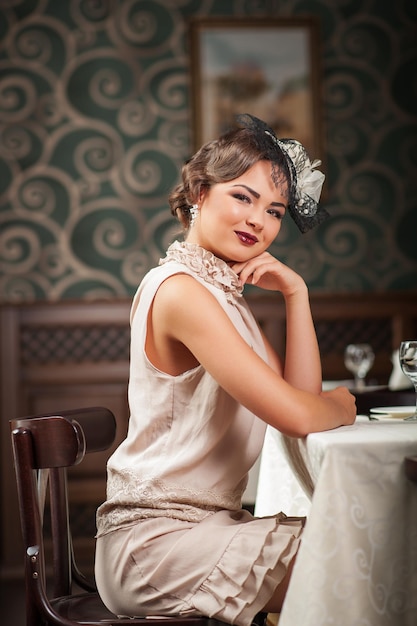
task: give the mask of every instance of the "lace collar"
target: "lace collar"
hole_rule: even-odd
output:
[[[168,249],[165,257],[159,261],[159,265],[172,261],[176,261],[183,264],[205,281],[214,285],[225,292],[229,301],[232,301],[232,297],[241,297],[243,289],[239,282],[238,277],[234,271],[228,266],[226,262],[200,246],[192,243],[175,241]]]

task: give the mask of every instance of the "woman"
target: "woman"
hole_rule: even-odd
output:
[[[248,626],[257,612],[280,612],[300,540],[303,518],[287,518],[283,513],[267,518],[254,518],[240,507],[248,472],[260,453],[267,423],[293,438],[351,423],[355,420],[354,397],[344,388],[322,393],[320,357],[310,310],[307,287],[302,278],[266,251],[278,234],[287,210],[303,232],[327,216],[316,206],[324,175],[314,170],[300,143],[277,139],[270,128],[252,116],[240,116],[238,128],[201,148],[183,167],[182,182],[170,195],[171,209],[185,227],[185,242],[174,242],[159,265],[146,275],[133,301],[131,317],[131,364],[129,388],[130,418],[128,436],[109,460],[107,500],[99,509],[96,566],[97,585],[105,603],[116,614],[205,614],[227,622]],[[286,356],[282,364],[257,325],[241,294],[245,283],[284,294],[287,316]]]

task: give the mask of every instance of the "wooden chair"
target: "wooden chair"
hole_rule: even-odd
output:
[[[156,617],[148,618],[120,619],[107,610],[100,598],[93,582],[88,581],[75,565],[69,518],[67,488],[67,468],[80,463],[86,454],[108,449],[114,440],[117,422],[109,409],[97,407],[15,419],[10,422],[22,533],[25,551],[26,626],[77,626],[81,624],[133,625],[138,624],[196,626],[225,626],[222,622],[202,616],[180,617]],[[51,536],[47,541],[44,530],[44,518],[46,494],[49,498]],[[52,571],[47,573],[45,550],[46,541],[52,542]],[[73,593],[73,581],[84,591],[80,593]],[[49,573],[53,586],[52,590],[47,589],[47,578]]]

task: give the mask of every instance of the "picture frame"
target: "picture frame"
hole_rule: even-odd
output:
[[[191,96],[194,150],[198,149],[204,143],[217,137],[233,125],[235,114],[250,113],[260,118],[273,128],[279,138],[295,138],[304,145],[311,159],[323,159],[324,153],[321,113],[320,56],[318,21],[312,17],[264,19],[206,17],[193,19],[190,23],[190,50]]]

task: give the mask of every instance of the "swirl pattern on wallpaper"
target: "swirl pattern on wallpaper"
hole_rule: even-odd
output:
[[[321,60],[326,154],[322,156],[327,174],[326,205],[333,217],[316,231],[302,237],[287,220],[271,251],[303,275],[311,289],[338,291],[415,289],[417,285],[417,182],[417,94],[408,88],[417,63],[415,16],[409,1],[397,4],[373,0],[300,2],[234,0],[226,4],[217,0],[144,0],[47,2],[43,0],[9,0],[0,7],[0,259],[0,302],[131,296],[146,271],[154,265],[180,229],[167,209],[167,198],[191,149],[188,20],[199,16],[219,15],[254,18],[306,14],[306,4],[319,21],[322,35]]]

